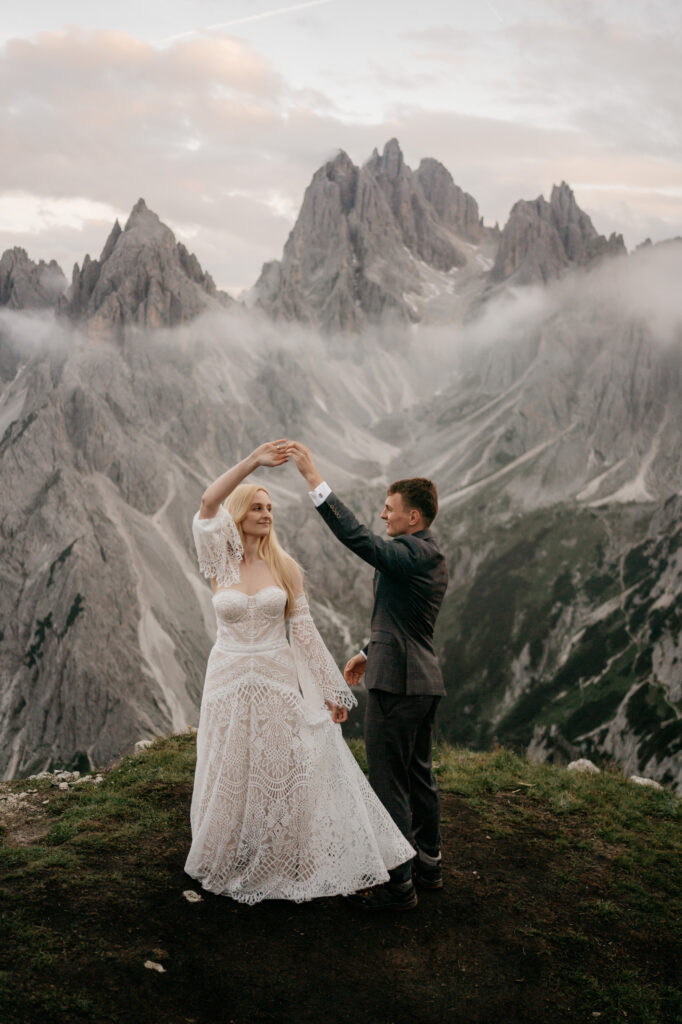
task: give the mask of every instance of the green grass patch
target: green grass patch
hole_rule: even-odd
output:
[[[493,991],[499,1007],[516,1006],[520,983],[533,996],[517,1010],[496,1010],[496,1019],[522,1022],[583,1020],[598,1012],[606,1019],[673,1021],[680,1005],[674,978],[682,946],[681,801],[671,793],[637,787],[615,771],[583,776],[528,760],[502,747],[480,753],[441,744],[433,759],[442,795],[446,890],[421,904],[409,922],[359,920],[337,899],[299,906],[277,902],[253,908],[210,896],[194,907],[181,898],[183,888],[199,889],[182,871],[190,840],[188,815],[194,767],[194,736],[187,734],[162,740],[106,772],[101,785],[82,784],[65,793],[35,785],[48,795],[43,838],[31,844],[13,845],[9,828],[0,847],[0,982],[0,1018],[7,1024],[105,1021],[120,1024],[137,1016],[148,1024],[177,1024],[221,1019],[274,1021],[294,1007],[299,1021],[344,1019],[357,992],[356,1018],[366,999],[391,1000],[395,995],[395,957],[403,958],[434,1019],[448,1019],[448,998],[468,1007],[471,1019],[486,1019]],[[378,970],[348,983],[344,1005],[331,1004],[318,979],[340,945],[348,949],[354,940],[375,951]],[[349,744],[361,767],[367,768],[362,741]],[[143,969],[148,958],[168,966],[162,975]],[[17,792],[34,784],[18,781],[10,785]],[[423,936],[438,936],[434,947]]]

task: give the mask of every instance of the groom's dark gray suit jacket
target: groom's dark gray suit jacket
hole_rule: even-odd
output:
[[[445,695],[442,675],[433,647],[433,634],[436,618],[446,589],[448,576],[445,559],[428,529],[390,540],[373,534],[332,492],[317,509],[329,527],[343,544],[375,568],[374,593],[370,640],[367,648],[366,687],[406,695]]]

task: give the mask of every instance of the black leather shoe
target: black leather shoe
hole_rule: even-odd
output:
[[[347,898],[351,904],[365,910],[407,910],[414,909],[418,903],[417,893],[412,882],[394,883],[388,882],[369,889],[350,894]]]
[[[443,880],[442,867],[440,862],[434,865],[429,865],[417,857],[413,861],[414,873],[414,880],[417,886],[423,889],[432,890],[442,889],[443,885]]]

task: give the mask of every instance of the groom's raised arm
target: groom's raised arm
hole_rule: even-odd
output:
[[[337,497],[318,472],[308,448],[296,442],[290,442],[285,453],[296,463],[298,470],[309,485],[311,498],[325,522],[339,540],[361,558],[374,567],[389,575],[409,575],[417,571],[425,556],[430,559],[430,554],[421,551],[421,546],[406,535],[400,536],[390,541],[375,534],[357,519],[350,509]]]

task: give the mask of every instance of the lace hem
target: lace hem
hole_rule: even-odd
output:
[[[290,642],[296,665],[302,691],[306,699],[319,705],[320,701],[350,709],[357,706],[357,701],[345,681],[342,674],[325,645],[313,621],[305,595],[300,595],[295,601],[293,613],[289,621],[290,631]]]
[[[228,587],[240,581],[240,564],[243,557],[243,548],[237,527],[227,510],[221,504],[215,517],[208,519],[200,519],[197,512],[194,517],[192,527],[200,570],[207,579],[215,579],[219,587]]]

